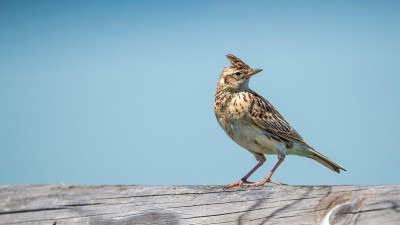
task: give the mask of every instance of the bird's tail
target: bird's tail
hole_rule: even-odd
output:
[[[309,151],[306,157],[310,158],[320,163],[335,172],[340,173],[340,170],[347,171],[343,167],[336,163],[332,161],[332,160],[325,156],[315,150],[311,148],[309,148]]]

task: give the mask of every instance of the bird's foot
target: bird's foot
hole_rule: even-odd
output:
[[[264,183],[270,183],[281,186],[282,185],[288,185],[283,183],[282,183],[270,180],[271,179],[265,179],[257,182],[251,183],[249,183],[244,186],[248,187],[252,187],[263,186],[266,184]]]
[[[244,180],[243,179],[239,181],[231,184],[226,185],[223,189],[224,190],[225,190],[235,187],[243,187],[253,183],[254,182],[250,182],[246,180]]]
[[[251,187],[264,186],[266,182],[267,183],[271,183],[277,185],[288,185],[286,184],[270,180],[262,180],[258,182],[251,182],[244,180],[240,180],[240,181],[230,184],[227,185],[222,189],[225,190],[235,187]]]

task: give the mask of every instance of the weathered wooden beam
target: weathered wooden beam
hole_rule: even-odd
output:
[[[237,188],[225,191],[219,186],[87,186],[51,185],[9,186],[3,184],[0,188],[0,224],[22,224],[27,225],[40,224],[53,225],[76,224],[91,224],[95,225],[116,224],[221,224],[320,224],[324,225],[333,224],[352,224],[379,225],[400,224],[400,185],[388,186],[269,186],[253,188]]]

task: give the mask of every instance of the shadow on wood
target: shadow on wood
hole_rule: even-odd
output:
[[[11,224],[22,224],[26,225],[39,224],[55,225],[72,224],[89,224],[93,225],[118,224],[126,225],[135,224],[225,224],[229,225],[260,224],[319,224],[323,225],[336,224],[400,224],[400,186],[271,186],[243,189],[239,188],[223,191],[222,187],[198,186],[84,186],[44,185],[42,186],[0,186],[0,225]]]

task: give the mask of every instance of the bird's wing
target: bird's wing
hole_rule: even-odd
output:
[[[250,93],[256,96],[251,103],[249,110],[251,116],[251,120],[258,126],[262,129],[281,139],[292,142],[299,142],[304,144],[308,146],[300,135],[296,131],[280,114],[266,99],[254,92]]]

